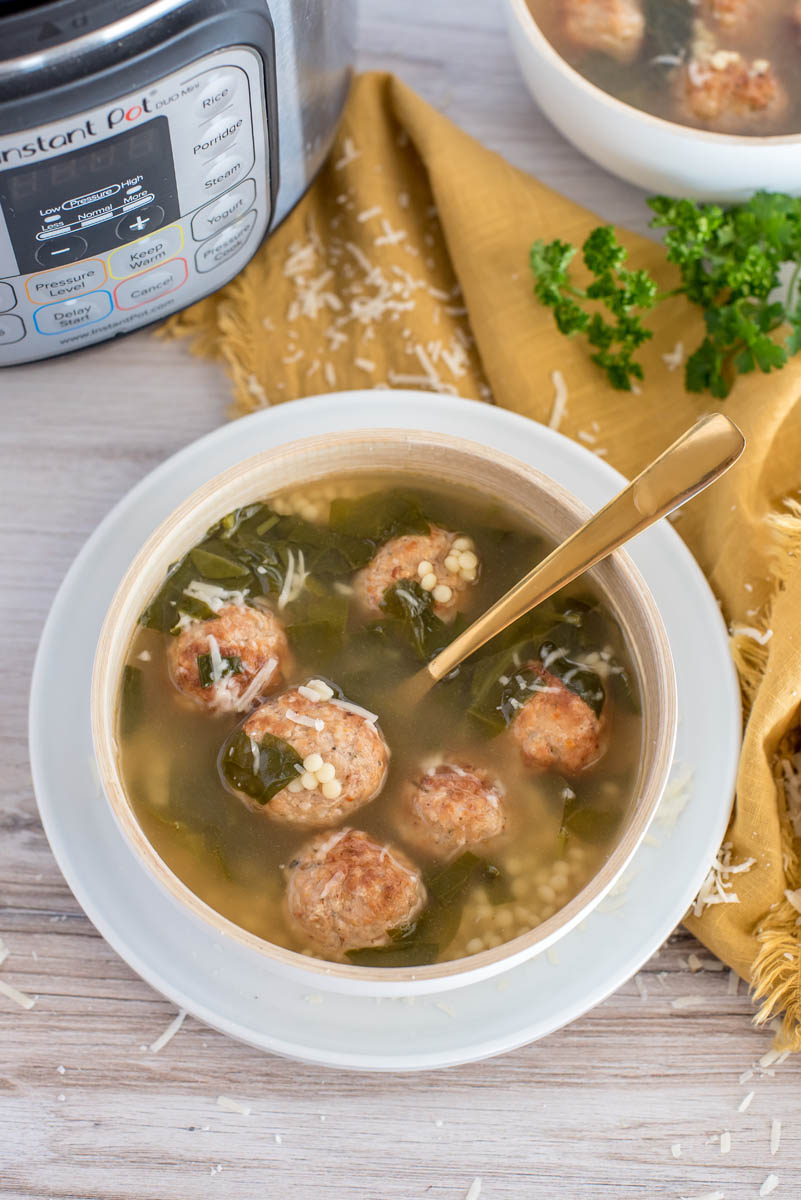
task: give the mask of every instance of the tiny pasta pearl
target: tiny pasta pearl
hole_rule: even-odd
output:
[[[471,550],[474,545],[473,539],[466,536],[461,536],[456,538],[452,544],[452,550],[461,551]]]
[[[334,696],[333,689],[324,681],[319,679],[310,679],[306,686],[320,695],[321,699],[327,700]]]
[[[322,788],[322,792],[325,798],[333,800],[339,797],[342,791],[342,785],[338,780],[333,779],[323,783]]]
[[[467,569],[475,569],[478,565],[478,556],[472,551],[468,550],[460,553],[458,560],[460,567]]]
[[[312,753],[303,760],[303,766],[306,772],[315,773],[323,766],[323,757],[318,753]]]
[[[287,786],[287,790],[293,793],[296,793],[304,790],[302,780],[298,778],[290,781]]]
[[[317,786],[317,781],[315,775],[310,772],[305,772],[301,777],[301,783],[303,788],[307,790],[314,790]]]
[[[335,766],[331,763],[324,763],[316,772],[316,777],[320,783],[324,783],[329,782],[335,778]]]
[[[537,894],[540,899],[548,903],[552,904],[556,897],[554,889],[548,884],[540,884],[537,889]]]
[[[459,572],[461,579],[466,582],[474,582],[477,577],[477,573],[475,569],[467,569],[461,568]]]
[[[432,588],[432,596],[437,603],[447,603],[452,599],[453,593],[451,588],[448,585],[440,584]]]
[[[457,573],[460,566],[460,560],[454,555],[448,555],[444,560],[444,565],[447,570],[452,573]]]
[[[433,572],[433,564],[427,560],[423,560],[419,562],[417,570],[419,576],[422,578]]]
[[[437,578],[434,572],[432,571],[421,578],[421,587],[426,591],[433,591],[437,585]]]

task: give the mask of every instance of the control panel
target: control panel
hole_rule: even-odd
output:
[[[265,234],[271,215],[270,165],[262,58],[253,48],[240,46],[210,54],[137,93],[58,123],[0,138],[0,366],[56,355],[160,319],[221,287],[244,266]]]

